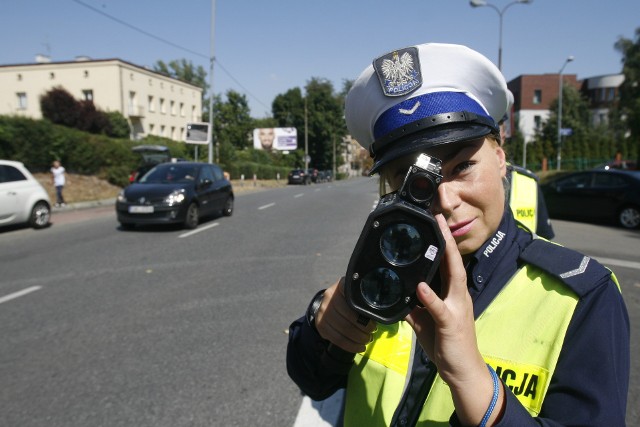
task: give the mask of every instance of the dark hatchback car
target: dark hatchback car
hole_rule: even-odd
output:
[[[611,169],[609,170],[595,170],[578,172],[556,178],[546,183],[541,186],[550,216],[557,218],[580,219],[590,221],[598,221],[613,222],[625,228],[633,229],[640,227],[640,171],[626,171]]]
[[[196,228],[202,217],[220,214],[227,216],[233,215],[234,197],[231,183],[226,179],[220,167],[214,164],[194,162],[178,162],[176,163],[163,163],[155,166],[137,182],[130,185],[121,191],[116,202],[116,211],[118,221],[124,229],[131,228],[136,225],[179,223],[190,229]]]

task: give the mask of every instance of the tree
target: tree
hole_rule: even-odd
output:
[[[587,101],[583,99],[578,89],[571,85],[564,84],[562,88],[563,101],[562,118],[562,128],[568,128],[572,130],[571,136],[562,136],[561,145],[562,165],[567,169],[581,169],[585,167],[585,161],[592,158],[592,136],[595,131],[590,125],[590,114]],[[536,135],[533,149],[528,151],[527,157],[531,159],[532,163],[541,162],[545,157],[550,161],[556,160],[558,151],[557,143],[558,127],[558,99],[550,107],[551,113],[549,118],[544,124],[540,132]]]
[[[203,95],[208,90],[209,86],[207,83],[207,74],[202,66],[195,67],[191,62],[184,59],[172,60],[168,64],[161,60],[158,60],[153,66],[154,71],[158,72],[167,76],[181,80],[194,85],[203,89]]]
[[[50,90],[40,97],[40,105],[43,116],[55,124],[58,124],[69,127],[76,127],[80,113],[80,105],[70,93],[60,86]]]
[[[628,138],[640,162],[640,28],[636,28],[634,40],[625,39],[621,36],[615,44],[615,48],[622,54],[623,72],[625,78],[623,83],[620,88],[620,97],[619,106],[622,120],[626,128],[629,132]]]
[[[319,169],[329,169],[333,166],[334,145],[337,152],[341,153],[342,138],[346,133],[343,116],[344,116],[343,98],[335,94],[332,83],[326,79],[312,78],[306,85],[307,116],[308,136],[309,142],[308,153],[312,160],[311,165]],[[340,163],[340,159],[336,159],[336,163]]]
[[[214,100],[214,132],[215,138],[220,148],[224,148],[224,153],[220,151],[220,156],[224,162],[231,155],[230,147],[240,150],[249,147],[251,133],[253,129],[254,122],[250,115],[250,111],[246,96],[230,89],[226,94],[227,101],[222,101],[220,97],[216,96]],[[229,143],[231,147],[224,145]]]

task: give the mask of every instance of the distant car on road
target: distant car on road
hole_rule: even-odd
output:
[[[622,227],[632,229],[640,227],[640,171],[624,171],[615,169],[603,170],[605,169],[578,172],[552,179],[541,186],[550,216],[558,218],[571,218],[598,221],[612,221]]]
[[[295,169],[290,171],[288,175],[288,184],[298,184],[307,185],[311,184],[311,176],[302,169]]]
[[[312,183],[316,183],[318,180],[318,169],[313,168],[309,168],[308,170],[307,168],[307,175],[309,175]]]
[[[0,160],[0,226],[4,226],[20,224],[27,224],[36,229],[40,229],[50,225],[51,205],[49,197],[46,191],[21,162],[4,160]]]
[[[234,195],[231,183],[225,177],[219,165],[196,162],[170,162],[156,165],[137,182],[133,183],[121,191],[117,198],[116,205],[117,219],[123,229],[132,228],[136,225],[181,223],[187,229],[197,228],[201,217],[217,214],[232,216],[234,204]]]

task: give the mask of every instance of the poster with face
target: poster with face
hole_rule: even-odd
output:
[[[271,150],[288,151],[297,150],[297,132],[296,128],[256,128],[253,132],[253,140],[255,149],[271,151]]]

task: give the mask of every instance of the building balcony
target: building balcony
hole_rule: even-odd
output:
[[[145,110],[143,106],[129,106],[128,109],[128,117],[133,118],[141,118],[145,117]]]

